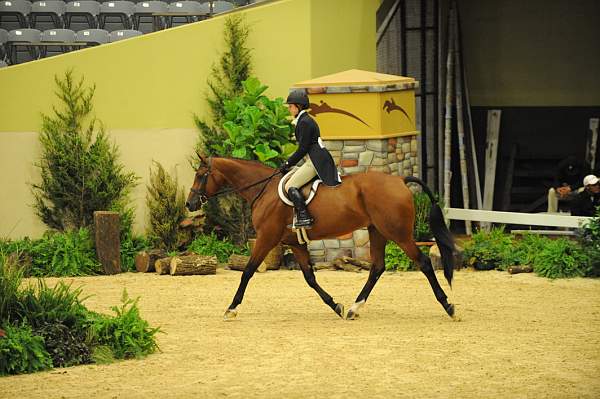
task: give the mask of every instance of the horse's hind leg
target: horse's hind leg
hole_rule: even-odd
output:
[[[330,307],[342,318],[344,317],[344,306],[339,303],[335,303],[333,299],[317,282],[310,261],[309,253],[305,245],[296,244],[292,246],[293,253],[302,270],[305,279],[309,286],[315,290],[323,301]]]
[[[354,319],[359,316],[359,309],[363,306],[375,285],[385,269],[385,246],[387,241],[379,231],[372,225],[368,229],[369,233],[370,247],[370,252],[372,264],[368,279],[358,296],[355,302],[349,310],[346,319]]]
[[[454,305],[448,303],[446,294],[441,287],[436,277],[430,258],[419,250],[414,241],[411,239],[409,240],[397,242],[400,247],[402,248],[409,258],[419,265],[421,270],[427,278],[431,286],[435,296],[438,301],[443,307],[449,316],[454,317]]]

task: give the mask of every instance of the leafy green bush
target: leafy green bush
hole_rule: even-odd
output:
[[[589,261],[589,266],[585,276],[594,277],[600,277],[600,208],[598,208],[594,217],[579,230],[578,241]]]
[[[231,254],[248,254],[248,249],[239,247],[227,240],[221,240],[214,233],[198,236],[187,249],[199,255],[213,255],[217,257],[219,262],[227,262]]]
[[[160,163],[154,162],[157,171],[150,170],[150,183],[147,187],[146,204],[148,208],[149,216],[149,221],[147,231],[148,238],[154,248],[160,248],[169,251],[175,250],[179,247],[185,236],[180,227],[180,223],[185,219],[186,214],[185,203],[185,199],[183,191],[178,185],[178,179],[166,172]]]
[[[385,251],[385,264],[386,270],[391,271],[404,271],[415,270],[415,266],[413,262],[395,242],[390,241],[386,244]]]
[[[497,266],[498,270],[506,270],[511,266],[525,265],[532,266],[534,265],[536,257],[551,239],[545,237],[533,234],[526,234],[520,239],[513,239],[513,245],[506,247]]]
[[[533,266],[534,272],[541,276],[551,278],[558,278],[581,277],[586,275],[589,260],[579,245],[575,242],[565,238],[548,240],[541,251],[535,256],[535,260]]]
[[[138,358],[154,352],[158,347],[155,340],[155,335],[161,330],[158,328],[150,328],[148,322],[140,317],[139,310],[137,305],[139,298],[134,300],[129,298],[125,290],[122,297],[122,305],[118,307],[114,306],[110,308],[115,312],[115,316],[111,317],[91,312],[89,314],[89,318],[93,339],[96,345],[104,346],[110,348],[114,357],[118,359],[131,358],[135,357]]]
[[[28,325],[24,324],[19,327],[11,326],[10,323],[2,326],[6,333],[6,337],[0,337],[0,375],[29,373],[52,368],[52,361],[44,346],[44,338],[33,335],[31,329]]]
[[[72,329],[59,322],[52,323],[43,323],[32,331],[35,335],[43,338],[45,348],[52,360],[53,367],[67,367],[82,364],[92,363],[90,349],[86,343],[86,331],[79,329]]]
[[[415,210],[415,223],[413,235],[416,241],[428,241],[432,239],[433,235],[430,229],[429,222],[429,218],[431,206],[431,202],[427,194],[421,192],[417,192],[413,195]]]
[[[494,227],[488,232],[481,230],[473,234],[471,241],[467,242],[464,249],[464,258],[467,260],[468,264],[473,266],[477,269],[493,269],[499,266],[507,252],[511,250],[513,246],[513,241],[512,236],[504,232],[504,227]]]
[[[272,167],[276,167],[293,153],[296,147],[291,141],[292,126],[288,120],[289,112],[283,103],[283,98],[271,100],[263,94],[269,86],[262,85],[257,78],[251,77],[242,83],[244,89],[240,96],[224,101],[225,115],[223,127],[227,133],[227,138],[221,143],[213,146],[217,153],[223,155],[231,155],[238,158],[258,160]]]
[[[72,71],[67,71],[64,78],[54,77],[58,88],[57,95],[60,100],[61,107],[55,108],[52,116],[42,115],[42,128],[39,138],[42,149],[41,159],[35,166],[39,169],[41,181],[32,185],[32,191],[35,199],[34,208],[37,214],[49,228],[61,231],[76,229],[93,225],[93,212],[97,210],[108,210],[127,201],[127,196],[138,178],[132,173],[125,172],[123,166],[120,162],[117,147],[110,143],[102,125],[93,116],[93,101],[95,86],[85,88],[83,77],[79,82],[75,81]]]
[[[32,276],[80,276],[101,273],[101,267],[97,259],[93,242],[88,231],[85,227],[75,231],[69,231],[61,233],[47,233],[39,240],[32,241],[30,246],[27,250],[28,254],[31,258],[31,265],[27,273]]]

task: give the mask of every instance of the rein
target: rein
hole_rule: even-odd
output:
[[[212,158],[209,158],[208,166],[208,170],[202,175],[201,180],[201,185],[200,189],[196,189],[192,188],[191,191],[196,194],[200,196],[201,204],[205,204],[209,198],[215,198],[224,195],[232,193],[238,193],[244,191],[248,189],[256,186],[262,183],[270,181],[272,178],[281,173],[278,169],[271,175],[266,178],[260,180],[256,182],[250,184],[241,188],[229,188],[222,190],[218,191],[209,197],[205,194],[206,192],[206,186],[208,178],[211,172],[212,164]],[[251,204],[251,210],[256,201],[264,192],[268,184],[265,184],[260,191],[252,201]]]

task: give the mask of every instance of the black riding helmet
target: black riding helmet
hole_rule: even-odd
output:
[[[309,100],[307,95],[305,91],[303,90],[293,90],[288,96],[286,102],[286,104],[293,104],[298,105],[301,109],[305,109],[309,107]]]

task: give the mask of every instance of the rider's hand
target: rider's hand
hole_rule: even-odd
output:
[[[290,171],[291,167],[286,160],[279,168],[280,172],[284,175],[288,173]]]

